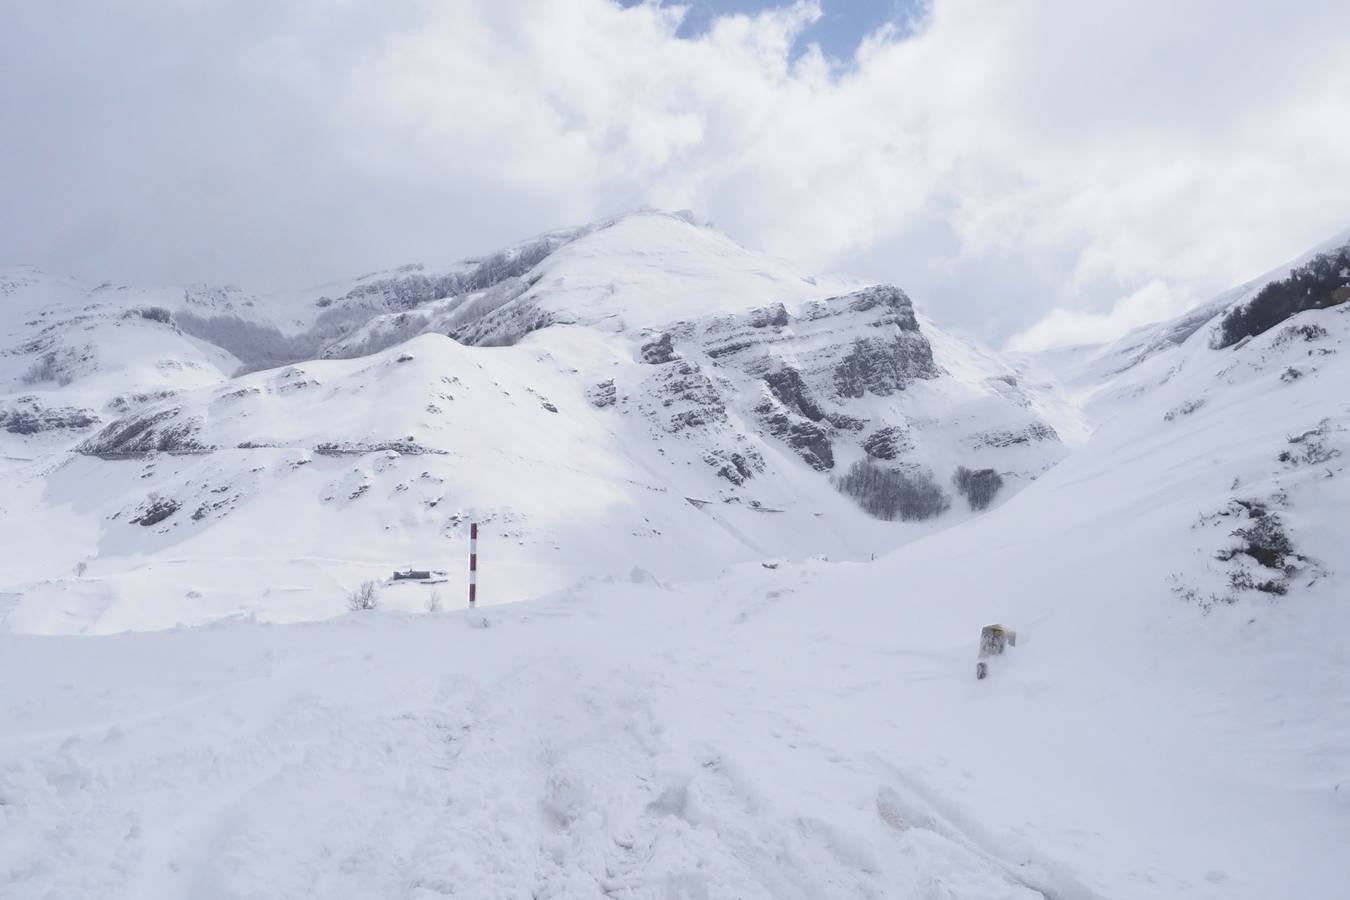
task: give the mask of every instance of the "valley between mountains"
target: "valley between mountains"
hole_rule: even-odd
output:
[[[1339,896],[1350,877],[1350,474],[1350,234],[1182,316],[1101,345],[1004,355],[940,328],[901,287],[796,272],[684,214],[645,211],[553,233],[446,267],[414,265],[305,290],[266,294],[218,284],[159,289],[90,284],[23,267],[0,274],[0,893],[18,898],[581,897],[672,898],[1246,898]],[[981,627],[997,621],[1019,633],[982,682],[973,677]],[[470,524],[480,524],[479,608],[464,608]],[[350,612],[347,596],[375,581],[379,608]],[[390,578],[405,568],[431,571],[429,582]]]

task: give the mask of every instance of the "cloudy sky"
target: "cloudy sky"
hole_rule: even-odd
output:
[[[0,264],[29,263],[86,278],[152,283],[224,279],[259,289],[296,286],[407,261],[447,262],[527,235],[645,204],[692,209],[744,243],[797,261],[804,270],[846,272],[898,282],[938,320],[1000,345],[1026,347],[1108,337],[1132,325],[1173,314],[1232,284],[1254,277],[1350,225],[1350,4],[1340,0],[829,0],[783,4],[758,0],[695,0],[683,6],[623,0],[6,0],[0,45]]]

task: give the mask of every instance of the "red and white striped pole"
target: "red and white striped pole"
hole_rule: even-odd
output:
[[[468,590],[468,602],[470,608],[474,608],[476,603],[477,555],[478,523],[472,523],[470,529],[469,585]]]

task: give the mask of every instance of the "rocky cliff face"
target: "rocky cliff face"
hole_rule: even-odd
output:
[[[869,422],[851,402],[867,396],[891,397],[917,381],[939,378],[931,346],[922,333],[908,297],[892,286],[875,286],[846,295],[809,302],[793,313],[780,303],[740,313],[672,323],[640,347],[643,362],[661,364],[682,360],[680,385],[699,407],[682,425],[724,425],[727,409],[737,409],[753,431],[782,443],[811,468],[822,473],[835,468],[835,442],[853,443]],[[725,385],[721,389],[690,360],[701,360]],[[688,379],[697,378],[698,388],[694,390]]]

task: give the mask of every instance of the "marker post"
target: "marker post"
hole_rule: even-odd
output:
[[[469,608],[473,609],[476,605],[477,554],[478,524],[473,522],[470,527],[470,546],[468,600]]]

